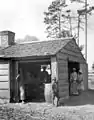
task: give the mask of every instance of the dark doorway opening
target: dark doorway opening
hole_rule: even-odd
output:
[[[44,80],[43,82],[42,75],[42,66],[46,66],[46,70],[48,73],[48,81],[46,81],[46,82],[50,83],[51,81],[51,73],[49,72],[51,68],[50,69],[50,65],[51,67],[50,62],[23,62],[21,63],[20,61],[19,66],[19,68],[21,68],[23,72],[23,76],[24,80],[22,81],[24,81],[25,89],[25,101],[27,102],[31,101],[34,102],[38,102],[42,101],[41,102],[45,101],[44,90],[44,86],[45,82]]]
[[[78,73],[80,66],[79,62],[68,61],[68,74],[69,86],[69,97],[71,95],[70,92],[70,86],[71,88],[70,84],[71,86],[70,79],[70,75],[73,71],[73,68],[76,68],[76,72]]]

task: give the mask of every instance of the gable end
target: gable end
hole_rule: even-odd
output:
[[[82,54],[80,50],[80,49],[76,43],[77,42],[73,39],[67,43],[60,51],[62,53],[66,55],[66,57],[67,55],[69,59],[70,57],[76,59],[78,60],[76,61],[81,61],[86,62],[85,59]]]

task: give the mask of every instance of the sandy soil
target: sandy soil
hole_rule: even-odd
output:
[[[35,102],[37,103],[30,102],[25,104],[17,103],[7,103],[7,101],[5,100],[0,100],[0,120],[94,120],[94,90],[90,90],[86,92],[83,92],[80,96],[76,96],[70,97],[70,99],[66,101],[64,106],[55,107],[50,104],[45,103],[41,103]]]

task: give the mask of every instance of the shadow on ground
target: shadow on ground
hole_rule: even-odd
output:
[[[70,106],[75,106],[84,105],[91,104],[89,105],[94,105],[94,90],[87,90],[89,91],[85,91],[80,94],[82,95],[76,96],[71,96],[66,102],[65,100],[65,105]]]

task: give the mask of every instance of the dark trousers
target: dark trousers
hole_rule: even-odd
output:
[[[56,106],[58,106],[59,102],[59,97],[58,92],[53,92],[52,95],[52,104]],[[57,99],[55,103],[55,97]]]

